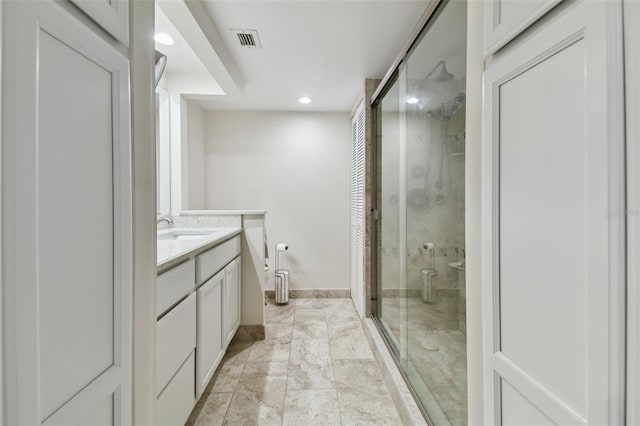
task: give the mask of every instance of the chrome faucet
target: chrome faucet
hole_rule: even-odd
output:
[[[157,224],[159,224],[164,221],[165,221],[169,224],[167,225],[174,225],[174,221],[170,216],[166,216],[157,220]]]

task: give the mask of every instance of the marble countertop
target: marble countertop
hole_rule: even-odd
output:
[[[180,263],[186,259],[201,253],[242,232],[242,228],[238,227],[232,227],[228,228],[216,228],[212,234],[201,238],[184,240],[168,240],[158,239],[157,244],[157,272],[160,273]],[[169,232],[173,229],[171,228],[161,230],[164,232]],[[194,230],[193,227],[188,229]]]

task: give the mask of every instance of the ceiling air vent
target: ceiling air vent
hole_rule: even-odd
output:
[[[230,31],[234,36],[239,43],[241,47],[251,49],[262,49],[262,47],[256,30],[240,29],[230,29]]]

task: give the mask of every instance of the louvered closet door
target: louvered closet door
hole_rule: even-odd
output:
[[[352,260],[351,277],[351,295],[357,310],[362,318],[364,309],[364,302],[363,298],[364,288],[364,176],[365,143],[364,130],[364,103],[361,103],[353,117],[352,122],[351,168],[351,256]]]

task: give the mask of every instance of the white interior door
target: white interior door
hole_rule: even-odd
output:
[[[360,103],[352,119],[351,172],[351,283],[351,297],[360,316],[364,316],[364,208],[365,150],[365,118],[364,103]]]
[[[483,231],[485,382],[485,423],[489,425],[624,425],[624,153],[620,1],[562,3],[520,39],[513,42],[486,69],[484,90]]]
[[[6,328],[4,377],[5,425],[106,425],[131,423],[131,206],[128,71],[128,59],[53,1],[5,2],[3,97],[3,206],[12,206],[4,211],[3,236],[3,298]]]

